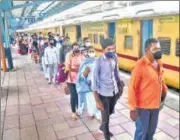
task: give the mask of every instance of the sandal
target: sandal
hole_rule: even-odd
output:
[[[92,116],[88,116],[89,121],[90,120],[92,120],[96,117]]]
[[[78,118],[77,114],[75,113],[73,113],[72,118],[73,120],[77,120]]]

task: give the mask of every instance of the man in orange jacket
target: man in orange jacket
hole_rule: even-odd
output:
[[[160,61],[162,54],[160,44],[158,40],[154,38],[150,38],[145,42],[146,53],[137,63],[135,67],[132,72],[129,88],[128,98],[128,102],[130,110],[130,116],[133,121],[136,121],[136,127],[135,136],[134,140],[153,140],[153,136],[156,130],[158,122],[158,119],[161,101],[164,101],[166,96],[167,90],[167,88],[164,82],[163,78],[163,74],[162,65]]]

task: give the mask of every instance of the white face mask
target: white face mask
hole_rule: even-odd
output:
[[[84,56],[87,56],[87,52],[83,52]]]
[[[88,56],[92,58],[95,57],[95,53],[89,53]]]
[[[89,42],[85,43],[85,46],[89,47],[91,44],[92,43]]]

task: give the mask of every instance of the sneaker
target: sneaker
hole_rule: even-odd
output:
[[[100,132],[103,133],[103,129],[102,124],[99,129]],[[113,137],[113,132],[112,134],[109,130],[109,133],[110,137]]]

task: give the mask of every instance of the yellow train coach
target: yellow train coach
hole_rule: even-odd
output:
[[[116,43],[116,51],[119,58],[119,67],[124,70],[131,71],[139,58],[144,55],[145,51],[144,45],[146,40],[151,37],[159,39],[162,49],[163,55],[162,60],[164,68],[164,76],[165,80],[168,85],[178,89],[180,88],[179,85],[179,9],[175,5],[168,9],[160,9],[159,7],[155,7],[152,2],[152,4],[145,4],[131,7],[131,11],[127,8],[116,10],[111,11],[84,17],[75,20],[79,20],[79,23],[67,25],[63,27],[65,31],[65,35],[67,35],[73,40],[71,41],[76,41],[80,38],[86,37],[88,36],[99,54],[103,52],[100,46],[100,43],[102,39],[109,37],[114,39]]]
[[[163,54],[162,60],[164,68],[164,76],[165,80],[168,85],[177,89],[180,89],[179,82],[179,1],[158,1],[149,3],[136,5],[98,13],[94,14],[85,15],[85,16],[66,20],[56,25],[52,23],[53,27],[49,27],[45,29],[40,28],[45,35],[49,31],[55,32],[59,31],[65,35],[70,37],[72,42],[77,41],[81,38],[85,37],[89,37],[93,45],[97,51],[99,56],[102,52],[100,44],[101,40],[108,37],[114,39],[116,46],[116,52],[119,58],[119,67],[124,70],[131,71],[135,65],[138,59],[142,57],[145,53],[145,49],[144,45],[146,40],[151,37],[159,39],[161,46]],[[161,7],[158,5],[163,5]]]

